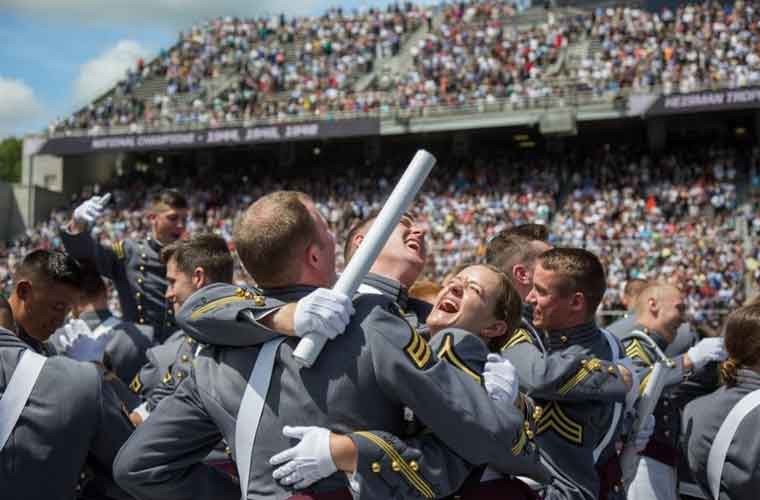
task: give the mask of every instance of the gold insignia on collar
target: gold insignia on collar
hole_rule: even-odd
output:
[[[437,354],[439,358],[444,359],[473,378],[480,384],[481,382],[481,376],[469,368],[463,360],[456,354],[453,344],[453,336],[447,333],[442,345]]]

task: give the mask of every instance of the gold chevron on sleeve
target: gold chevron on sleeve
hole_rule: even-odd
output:
[[[507,350],[513,347],[518,344],[526,342],[532,344],[533,344],[533,339],[527,330],[523,328],[518,328],[514,333],[507,342],[501,349],[501,351]]]
[[[524,425],[522,429],[519,437],[516,444],[512,447],[511,451],[514,456],[520,455],[524,449],[527,443],[528,439],[526,429],[527,425]]]
[[[563,396],[567,394],[571,390],[584,380],[590,376],[592,372],[601,370],[601,361],[595,357],[591,359],[582,361],[582,366],[578,372],[575,375],[559,388],[559,394]]]
[[[419,334],[416,330],[412,328],[412,337],[409,343],[405,348],[405,351],[417,367],[422,370],[432,356],[432,352],[427,342]]]
[[[541,418],[538,423],[537,434],[542,434],[549,430],[553,430],[559,435],[568,441],[579,446],[583,444],[583,429],[581,425],[575,422],[564,413],[556,402],[553,401],[547,405]]]
[[[633,339],[626,347],[626,356],[632,359],[638,358],[647,365],[652,365],[653,362],[650,356],[646,350],[638,339]]]
[[[118,260],[122,260],[125,258],[124,241],[120,240],[112,244],[112,249],[115,255]]]
[[[456,353],[453,344],[452,335],[447,333],[442,346],[438,351],[437,355],[440,359],[444,359],[473,378],[479,383],[481,383],[481,376],[469,368]]]
[[[650,379],[650,377],[652,373],[651,369],[642,379],[639,385],[639,395],[643,394]]]
[[[392,463],[398,464],[399,468],[398,472],[405,478],[407,482],[425,498],[434,499],[436,495],[428,482],[422,478],[391,444],[387,442],[372,432],[364,431],[360,431],[355,433],[367,439],[380,448],[390,458]]]

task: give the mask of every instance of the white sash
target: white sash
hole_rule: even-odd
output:
[[[9,381],[5,391],[0,401],[0,450],[3,449],[25,406],[47,358],[27,348],[23,353]]]

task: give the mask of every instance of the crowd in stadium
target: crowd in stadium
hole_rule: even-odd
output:
[[[745,274],[757,272],[754,253],[748,254],[736,224],[746,211],[750,231],[757,235],[760,217],[750,198],[744,207],[737,204],[737,184],[755,175],[760,157],[757,151],[747,154],[732,148],[686,148],[655,157],[630,148],[604,146],[587,154],[573,153],[561,158],[497,155],[466,162],[452,160],[438,165],[437,174],[428,180],[416,205],[429,236],[429,245],[433,248],[426,275],[437,280],[458,263],[484,258],[486,243],[493,235],[513,224],[532,222],[550,225],[552,240],[559,244],[587,247],[598,253],[607,267],[609,291],[602,305],[607,310],[621,310],[620,293],[628,279],[662,276],[675,280],[686,290],[690,311],[701,316],[707,310],[728,310],[745,301]],[[356,219],[378,209],[391,183],[400,172],[403,159],[388,159],[367,176],[367,168],[346,168],[327,178],[304,169],[296,177],[280,178],[270,175],[254,183],[237,171],[191,175],[180,169],[152,169],[148,174],[136,172],[114,180],[112,185],[97,187],[97,192],[112,192],[114,201],[96,232],[106,244],[145,233],[144,204],[156,186],[177,185],[188,194],[192,211],[187,227],[189,233],[208,227],[229,240],[237,212],[263,193],[284,186],[312,193],[335,235],[344,235]],[[61,248],[58,231],[68,212],[57,212],[7,249],[0,263],[0,278],[6,287],[10,281],[9,269],[26,252],[34,247]],[[85,198],[95,194],[90,187],[81,194]]]

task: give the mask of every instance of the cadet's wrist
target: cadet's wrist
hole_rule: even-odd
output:
[[[72,235],[76,235],[87,231],[88,228],[87,224],[85,224],[72,218],[69,223],[66,227],[67,232]]]
[[[345,472],[353,473],[357,470],[358,456],[358,448],[352,439],[346,435],[337,434],[330,432],[330,451],[334,464],[338,470]]]
[[[684,354],[682,358],[683,368],[685,374],[693,372],[694,368],[694,366],[693,362],[689,356],[688,354]]]

